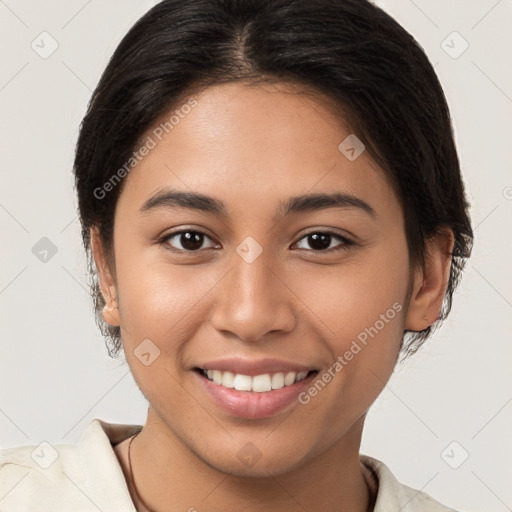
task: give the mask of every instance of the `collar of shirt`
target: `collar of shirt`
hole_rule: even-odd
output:
[[[57,510],[120,512],[136,512],[122,469],[112,446],[141,430],[141,425],[110,423],[97,418],[90,421],[77,443],[51,445],[45,442],[35,446],[22,446],[0,450],[0,496],[2,512],[22,512],[35,510],[53,512]],[[444,506],[425,493],[401,484],[383,462],[362,453],[359,459],[374,475],[378,483],[378,490],[374,512],[457,512]]]

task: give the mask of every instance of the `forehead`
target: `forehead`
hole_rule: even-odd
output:
[[[386,177],[365,151],[354,159],[354,152],[346,153],[347,146],[355,146],[357,153],[362,149],[350,131],[338,105],[331,99],[292,84],[250,84],[237,82],[209,87],[197,93],[186,96],[169,111],[164,113],[141,138],[142,143],[150,141],[152,148],[137,164],[129,174],[120,201],[139,206],[160,188],[169,187],[223,197],[225,204],[240,203],[241,197],[245,206],[269,205],[274,201],[281,202],[284,194],[290,196],[319,191],[334,190],[370,197],[375,195],[375,201],[389,200],[393,193]]]

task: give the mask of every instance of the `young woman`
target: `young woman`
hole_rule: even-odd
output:
[[[452,295],[471,250],[472,233],[446,99],[430,63],[416,41],[387,14],[366,0],[163,0],[138,21],[120,43],[95,90],[80,130],[74,167],[85,248],[90,259],[93,293],[99,324],[107,338],[111,356],[123,350],[136,383],[150,404],[144,426],[112,424],[95,418],[77,444],[4,449],[1,468],[2,510],[205,511],[245,510],[314,511],[449,511],[432,497],[399,483],[383,462],[359,453],[365,415],[388,381],[399,358],[413,355],[450,310]]]

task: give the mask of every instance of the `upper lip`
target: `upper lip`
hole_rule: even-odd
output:
[[[299,363],[276,359],[269,358],[256,360],[249,360],[241,358],[227,358],[213,361],[204,362],[196,367],[207,371],[208,370],[228,371],[237,374],[252,376],[270,373],[281,373],[311,371],[315,368]]]

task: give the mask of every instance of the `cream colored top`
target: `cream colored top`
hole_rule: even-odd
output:
[[[0,512],[136,512],[120,462],[114,450],[114,446],[141,430],[143,426],[108,423],[99,419],[93,419],[82,433],[77,443],[51,445],[45,442],[37,446],[22,446],[0,450]],[[359,459],[373,474],[378,488],[374,512],[457,512],[453,509],[444,506],[425,493],[414,489],[400,483],[385,464],[369,456],[361,454]]]

